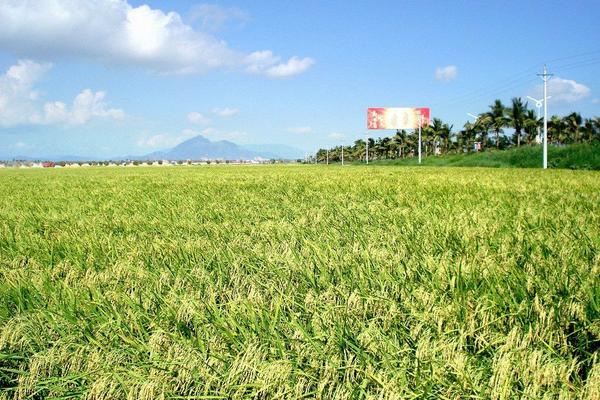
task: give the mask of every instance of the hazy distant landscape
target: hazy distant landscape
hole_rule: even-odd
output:
[[[241,146],[228,141],[221,141],[213,142],[199,135],[175,146],[171,149],[140,155],[118,155],[100,158],[89,156],[75,155],[39,156],[5,156],[3,160],[54,161],[52,162],[70,161],[147,160],[218,160],[242,160],[265,159],[298,159],[303,157],[302,151],[291,146],[281,145],[249,145]]]

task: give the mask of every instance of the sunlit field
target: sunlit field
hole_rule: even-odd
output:
[[[339,166],[235,166],[107,168],[0,171],[0,398],[177,399],[255,398],[380,399],[413,398],[564,398],[599,399],[600,389],[600,173],[591,171]]]

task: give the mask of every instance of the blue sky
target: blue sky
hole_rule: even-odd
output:
[[[310,152],[318,147],[351,142],[365,135],[367,106],[431,107],[431,114],[460,128],[472,113],[483,112],[497,97],[508,103],[513,96],[540,95],[540,79],[535,75],[546,62],[555,76],[550,83],[549,113],[562,115],[575,110],[587,117],[599,115],[600,83],[597,72],[600,64],[600,3],[596,1],[495,2],[405,1],[352,2],[344,1],[275,1],[196,3],[187,1],[64,0],[0,1],[0,141],[0,156],[73,154],[97,157],[147,153],[165,148],[200,133],[212,140],[226,139],[243,144],[284,143]]]

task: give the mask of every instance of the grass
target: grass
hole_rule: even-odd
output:
[[[591,171],[367,167],[283,166],[239,167],[205,167],[0,171],[0,342],[0,398],[177,399],[259,398],[378,399],[413,398],[549,398],[598,399],[600,395],[600,174]]]
[[[466,167],[541,168],[542,164],[542,146],[523,146],[522,147],[499,151],[490,149],[485,152],[439,156],[429,156],[422,159],[423,165],[434,166],[449,166]],[[555,146],[548,146],[548,164],[549,168],[568,169],[600,170],[600,144],[579,144],[559,147]],[[398,160],[378,160],[373,163],[388,165],[417,165],[417,157]]]

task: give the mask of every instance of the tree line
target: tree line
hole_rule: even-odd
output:
[[[453,126],[437,118],[433,118],[430,125],[422,128],[422,156],[476,152],[491,149],[503,149],[525,145],[538,145],[543,131],[543,118],[532,109],[528,108],[528,103],[517,97],[512,99],[510,106],[506,106],[498,99],[489,106],[489,110],[478,115],[475,121],[467,121],[459,131],[453,130]],[[582,118],[581,113],[574,112],[562,117],[555,115],[548,119],[548,142],[557,145],[600,142],[600,117]],[[418,151],[418,131],[397,130],[392,137],[368,138],[369,159],[395,159],[415,156]],[[358,138],[352,145],[317,150],[316,156],[318,162],[334,162],[341,161],[342,153],[346,161],[365,160],[367,141]],[[512,135],[504,135],[506,127],[513,130]]]

